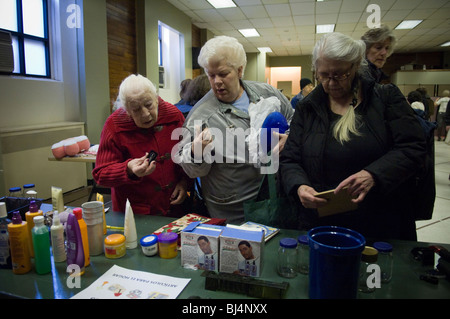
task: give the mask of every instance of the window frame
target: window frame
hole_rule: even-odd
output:
[[[17,31],[0,28],[0,30],[10,33],[12,37],[16,37],[18,46],[18,54],[20,66],[20,72],[16,72],[10,73],[0,72],[1,75],[6,75],[21,76],[33,78],[43,78],[50,79],[51,77],[50,43],[49,32],[49,23],[48,19],[49,15],[48,11],[49,7],[48,0],[42,0],[43,8],[43,16],[44,38],[32,35],[24,34],[23,19],[22,0],[16,0],[17,27]],[[25,40],[31,40],[40,42],[44,44],[45,52],[46,75],[29,74],[26,72],[25,57]]]

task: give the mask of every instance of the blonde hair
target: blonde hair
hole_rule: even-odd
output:
[[[369,29],[361,38],[365,43],[368,51],[375,43],[382,43],[389,39],[390,41],[390,45],[386,56],[390,56],[393,52],[397,42],[397,40],[392,30],[386,25],[383,25],[378,28]]]
[[[350,140],[350,133],[353,133],[354,135],[361,136],[361,134],[358,130],[359,119],[354,110],[354,106],[350,106],[347,111],[336,123],[333,128],[333,136],[341,145]]]

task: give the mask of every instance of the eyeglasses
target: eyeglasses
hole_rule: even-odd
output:
[[[335,81],[343,81],[349,78],[351,74],[351,71],[346,72],[348,73],[334,75],[330,76],[328,74],[324,73],[319,73],[317,76],[317,78],[320,82],[325,83],[331,80],[332,79]],[[353,63],[352,65],[349,70],[351,70],[353,67]]]

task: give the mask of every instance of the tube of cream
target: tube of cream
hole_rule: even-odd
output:
[[[60,213],[64,211],[64,204],[63,199],[62,188],[52,186],[52,201],[53,211],[57,210]]]
[[[96,198],[96,200],[102,202],[103,204],[103,234],[107,234],[106,220],[105,213],[104,203],[104,199],[102,194],[97,193]]]
[[[127,199],[125,212],[124,233],[124,234],[126,238],[126,248],[129,249],[133,249],[137,247],[137,235],[134,217],[134,214],[132,208],[128,199]]]

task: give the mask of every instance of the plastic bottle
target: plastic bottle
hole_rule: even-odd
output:
[[[29,253],[29,248],[28,229],[27,222],[22,220],[20,213],[17,211],[13,213],[12,222],[8,225],[8,229],[10,241],[12,267],[14,274],[23,274],[29,272],[31,269],[31,259]]]
[[[82,239],[84,254],[85,262],[84,266],[86,267],[90,264],[89,243],[88,239],[87,226],[83,218],[82,217],[82,209],[78,207],[73,209],[73,212],[77,219],[79,224]]]
[[[64,231],[64,226],[60,223],[59,211],[53,211],[53,222],[51,228],[51,242],[54,262],[62,262],[66,260],[65,244]]]
[[[34,257],[34,250],[32,238],[32,230],[34,227],[34,217],[39,216],[43,216],[43,211],[39,209],[35,201],[31,199],[29,207],[29,211],[25,213],[25,216],[28,227],[29,248],[31,257]]]
[[[392,277],[393,263],[393,249],[392,245],[386,242],[375,242],[373,245],[375,249],[377,249],[379,253],[378,256],[378,264],[381,270],[381,282],[384,283],[390,282]]]
[[[85,271],[85,267],[84,266],[85,262],[84,257],[84,252],[81,234],[79,225],[78,221],[76,217],[73,213],[70,213],[67,220],[66,227],[67,252],[67,265],[72,265],[74,264],[78,266],[80,270],[78,275],[83,275]]]
[[[8,224],[12,222],[7,217],[7,213],[6,206],[5,202],[0,202],[0,269],[12,269],[11,257],[9,241]]]
[[[50,240],[48,228],[44,223],[44,216],[35,216],[33,219],[35,225],[32,230],[32,238],[34,250],[34,259],[35,269],[38,274],[46,274],[51,272],[52,267],[51,263],[50,244]]]

